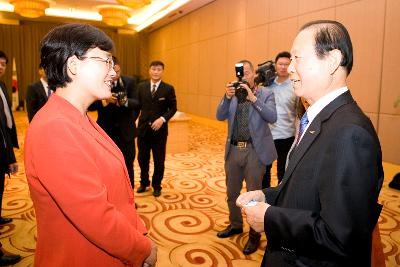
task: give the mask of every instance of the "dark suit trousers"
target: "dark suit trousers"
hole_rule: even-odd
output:
[[[283,139],[278,139],[274,140],[275,147],[278,155],[277,162],[277,170],[278,182],[279,184],[282,180],[285,172],[285,168],[287,155],[293,143],[295,138],[293,137],[289,137],[291,138]],[[266,172],[264,175],[262,185],[262,189],[270,187],[271,181],[271,172],[272,164],[266,166]]]
[[[150,186],[149,175],[150,151],[152,151],[153,160],[154,164],[154,171],[152,179],[152,187],[155,189],[161,189],[161,182],[163,178],[165,166],[164,165],[165,160],[166,148],[167,136],[161,136],[157,133],[149,129],[144,137],[138,136],[138,158],[139,164],[141,171],[141,179],[140,184],[146,186]]]
[[[5,176],[6,174],[4,172],[0,172],[0,216],[1,218],[2,202],[4,190],[5,178]]]
[[[135,143],[134,139],[131,141],[126,142],[122,141],[119,139],[114,139],[114,141],[121,151],[124,157],[125,162],[126,166],[129,176],[132,188],[134,187],[134,166],[135,152]]]

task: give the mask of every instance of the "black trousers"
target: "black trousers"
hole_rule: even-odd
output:
[[[278,182],[279,184],[282,180],[285,172],[285,168],[287,155],[295,139],[294,136],[286,139],[278,139],[274,140],[275,147],[277,151],[278,156],[277,161],[277,170]],[[262,187],[263,189],[266,188],[270,187],[271,183],[271,172],[272,164],[266,166],[266,172],[263,178]]]
[[[5,175],[7,175],[3,172],[0,172],[0,216],[1,218],[2,204],[4,190],[5,180]]]
[[[134,187],[134,166],[135,152],[136,154],[135,147],[135,140],[130,141],[126,142],[127,141],[121,141],[121,139],[114,139],[114,141],[121,151],[124,157],[125,162],[127,170],[129,175],[130,181],[132,188]]]
[[[167,135],[163,136],[153,131],[148,131],[144,137],[138,136],[138,158],[139,164],[141,171],[140,179],[140,184],[144,186],[150,186],[149,174],[150,150],[152,153],[154,165],[154,170],[152,180],[152,187],[155,189],[161,189],[161,182],[163,178],[165,166],[164,165],[165,160],[166,150]]]

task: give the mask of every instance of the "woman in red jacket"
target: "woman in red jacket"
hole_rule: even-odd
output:
[[[44,37],[41,44],[41,65],[47,74],[49,88],[55,91],[46,104],[36,115],[32,121],[27,132],[25,146],[25,160],[26,172],[37,219],[37,244],[35,258],[35,266],[43,267],[48,266],[102,266],[106,267],[119,266],[154,266],[156,259],[156,244],[145,236],[147,230],[140,219],[134,207],[134,198],[123,156],[117,146],[97,124],[87,116],[86,110],[95,100],[111,98],[111,83],[115,74],[111,53],[113,46],[112,40],[97,28],[84,24],[67,24],[55,28]]]

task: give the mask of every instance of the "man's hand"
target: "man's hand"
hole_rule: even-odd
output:
[[[151,252],[149,256],[144,261],[142,266],[145,267],[154,267],[156,263],[157,259],[157,246],[153,240],[151,240]]]
[[[236,88],[232,87],[232,83],[228,83],[226,86],[226,91],[225,95],[226,93],[226,98],[231,99],[235,94],[235,89]]]
[[[264,231],[264,218],[266,211],[270,206],[268,203],[262,202],[258,202],[255,206],[242,208],[242,211],[246,214],[247,218],[247,222],[248,222],[251,228],[260,233]]]
[[[13,164],[9,164],[9,170],[11,174],[15,174],[18,170],[18,164],[16,163],[11,163]]]
[[[153,122],[151,126],[152,130],[156,131],[160,129],[164,122],[162,119],[163,118],[159,118]]]
[[[258,99],[256,97],[250,88],[245,82],[243,85],[242,83],[242,87],[246,89],[248,94],[246,98],[248,100],[253,103]]]
[[[236,205],[240,208],[244,208],[245,205],[252,200],[254,200],[258,202],[265,202],[265,197],[264,193],[260,190],[255,190],[257,191],[252,191],[243,193],[238,197],[236,201]]]
[[[117,103],[117,99],[113,94],[113,96],[107,99],[106,98],[107,103],[117,104],[115,103]]]

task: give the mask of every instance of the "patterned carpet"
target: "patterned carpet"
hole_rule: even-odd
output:
[[[216,266],[220,267],[259,266],[266,243],[264,234],[258,251],[250,256],[244,256],[241,252],[247,240],[248,225],[245,229],[245,233],[226,239],[220,239],[216,237],[216,233],[228,224],[228,215],[225,197],[225,179],[223,167],[223,156],[226,131],[224,124],[201,118],[193,117],[189,127],[190,142],[188,153],[167,154],[165,177],[163,181],[162,197],[154,198],[151,191],[141,194],[135,194],[139,212],[147,226],[150,235],[157,243],[159,247],[157,267],[176,266]],[[23,144],[27,122],[26,112],[16,112],[15,116],[21,149],[16,150],[17,158],[20,168],[18,174],[6,179],[6,185],[3,204],[3,215],[14,218],[13,223],[0,227],[1,241],[5,250],[11,253],[23,255],[23,260],[15,266],[21,267],[33,266],[36,234],[35,215],[29,193],[24,171],[23,158]],[[400,172],[400,166],[385,163],[385,183],[381,195],[380,201],[385,205],[379,221],[386,262],[386,266],[400,266],[400,192],[387,187],[387,184],[396,172]],[[135,171],[137,178],[140,171],[135,161]],[[271,184],[276,185],[276,173]],[[136,179],[135,187],[140,181]]]

